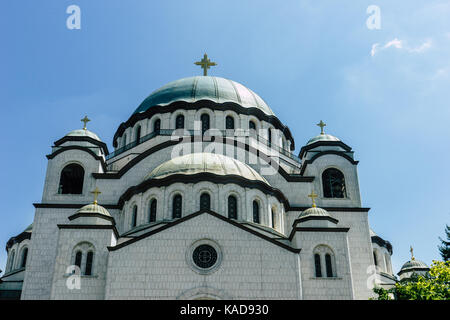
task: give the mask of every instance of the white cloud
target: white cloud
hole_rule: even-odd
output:
[[[411,53],[419,53],[423,52],[428,49],[432,46],[432,42],[431,39],[428,39],[420,45],[416,47],[412,47],[408,46],[404,40],[400,40],[396,38],[392,39],[394,40],[389,41],[381,47],[379,43],[376,43],[372,45],[371,54],[372,58],[377,53],[381,51],[385,50],[391,47]]]

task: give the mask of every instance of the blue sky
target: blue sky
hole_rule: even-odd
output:
[[[41,199],[48,155],[52,143],[70,131],[82,127],[80,120],[86,113],[92,120],[89,125],[111,148],[112,138],[118,126],[129,117],[146,96],[169,81],[202,73],[195,64],[205,52],[218,64],[209,74],[236,80],[257,92],[291,130],[296,140],[297,152],[306,141],[320,131],[315,125],[321,119],[327,123],[326,131],[338,137],[353,148],[357,161],[363,206],[370,207],[369,217],[372,228],[382,237],[392,242],[394,248],[393,263],[395,272],[410,258],[409,245],[414,246],[416,257],[430,264],[432,259],[440,259],[437,247],[446,223],[450,224],[449,195],[450,121],[450,3],[446,1],[323,0],[319,1],[241,1],[47,0],[17,0],[0,2],[0,95],[3,133],[0,137],[2,148],[0,179],[0,245],[4,246],[9,238],[23,231],[34,219],[34,204]],[[68,30],[66,8],[73,3],[81,7],[81,30]],[[368,5],[378,5],[381,10],[381,30],[369,30],[366,25]],[[0,269],[5,269],[6,251],[0,249]]]

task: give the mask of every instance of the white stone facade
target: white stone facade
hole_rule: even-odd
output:
[[[339,141],[321,141],[303,146],[301,159],[290,154],[292,139],[273,117],[251,109],[245,112],[239,107],[222,110],[212,101],[210,107],[204,105],[196,111],[190,106],[167,112],[133,115],[115,137],[115,154],[109,155],[100,141],[93,138],[70,136],[56,142],[49,157],[42,199],[37,206],[30,239],[13,238],[8,245],[8,264],[2,280],[6,282],[19,268],[19,258],[22,247],[27,246],[29,250],[26,268],[21,271],[23,283],[21,299],[192,299],[203,298],[226,299],[367,299],[374,295],[368,281],[374,262],[374,251],[380,260],[376,262],[388,279],[393,278],[390,256],[393,251],[373,242],[368,222],[368,208],[362,207],[356,164],[350,147]],[[158,166],[179,154],[182,145],[194,152],[222,152],[227,156],[241,161],[243,166],[249,166],[262,176],[262,181],[252,181],[244,177],[221,175],[207,169],[196,172],[184,172],[182,167],[162,179],[144,179]],[[82,168],[82,183],[80,192],[70,193],[61,192],[66,169],[72,163]],[[337,169],[343,176],[345,192],[343,197],[326,196],[326,169]],[[195,249],[203,244],[215,248],[215,265],[203,269],[193,260]],[[108,214],[76,214],[81,207],[92,202],[92,192],[97,187],[101,192],[97,202],[108,210]],[[301,218],[301,214],[312,205],[308,195],[314,190],[318,195],[317,205],[327,210],[330,216]],[[184,115],[184,128],[196,136],[179,141],[163,130],[174,130],[177,115]],[[210,118],[210,128],[222,131],[210,134],[216,137],[215,145],[198,135],[201,125],[201,116],[206,113]],[[72,274],[70,267],[78,264],[82,267],[78,288],[69,288],[70,279],[78,274]],[[226,129],[226,116],[234,118],[234,130]],[[201,194],[209,194],[208,208],[202,207]],[[271,143],[255,144],[253,138],[258,135]],[[160,120],[160,131],[153,131],[156,119]],[[263,161],[264,154],[269,155],[272,167]],[[156,200],[156,210],[152,219],[152,200]],[[248,129],[250,120],[255,124],[256,132]],[[181,196],[181,202],[175,202],[175,195]],[[320,267],[315,259],[316,254],[320,256]],[[228,139],[226,145],[221,140],[225,135]],[[180,216],[174,215],[179,205]],[[235,197],[235,206],[229,197]],[[87,262],[90,251],[92,260]],[[77,252],[81,252],[78,263]]]

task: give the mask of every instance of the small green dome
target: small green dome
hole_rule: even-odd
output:
[[[313,144],[313,143],[321,141],[342,141],[336,137],[333,136],[328,134],[320,134],[315,137],[311,138],[307,143],[307,145]]]
[[[217,103],[232,102],[240,105],[245,108],[254,107],[259,109],[268,115],[274,115],[272,111],[262,98],[251,90],[239,83],[221,77],[203,76],[197,76],[180,79],[171,82],[156,90],[147,97],[135,111],[134,114],[147,111],[150,107],[158,105],[163,106],[176,101],[195,102],[201,100],[209,100]]]
[[[403,272],[416,269],[429,269],[428,265],[427,265],[423,262],[419,260],[414,259],[407,262],[402,266],[400,272],[404,271]]]
[[[76,214],[92,214],[96,213],[97,214],[101,214],[106,216],[111,217],[110,213],[103,207],[97,204],[93,203],[84,206],[78,210],[77,209]]]
[[[311,207],[302,212],[299,216],[299,218],[312,217],[331,217],[331,215],[324,209],[317,207]]]
[[[95,140],[100,141],[102,140],[94,133],[86,129],[78,129],[72,131],[65,135],[68,137],[89,137]]]
[[[166,162],[153,169],[149,175],[144,179],[160,179],[175,174],[180,174],[191,175],[206,172],[218,175],[238,175],[249,180],[257,180],[269,184],[263,177],[248,165],[240,161],[223,155],[210,153],[192,153],[183,156],[177,157]]]

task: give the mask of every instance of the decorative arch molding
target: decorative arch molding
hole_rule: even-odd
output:
[[[318,141],[311,144],[302,147],[298,157],[302,158],[305,153],[309,150],[322,146],[337,146],[342,148],[347,152],[351,152],[352,148],[346,144],[341,141]]]
[[[83,151],[91,155],[95,160],[100,161],[101,164],[104,171],[107,171],[107,165],[103,157],[99,156],[96,154],[90,149],[86,147],[78,146],[66,146],[64,147],[59,147],[59,149],[48,155],[46,155],[47,159],[49,159],[49,160],[54,158],[58,155],[66,151],[73,150],[78,150]]]
[[[311,159],[307,160],[304,160],[304,161],[301,168],[300,174],[303,175],[308,164],[311,164],[320,157],[323,156],[333,154],[331,155],[336,155],[342,157],[350,162],[351,164],[356,165],[360,162],[356,161],[346,154],[341,151],[329,150],[325,151],[319,152],[318,153],[314,155]]]
[[[217,184],[235,184],[245,188],[246,187],[259,190],[265,194],[276,197],[286,208],[290,208],[288,200],[280,190],[272,187],[269,185],[261,181],[256,181],[248,180],[238,175],[225,175],[227,176],[213,174],[208,172],[199,173],[190,175],[180,174],[175,174],[159,179],[151,179],[144,181],[138,185],[128,188],[123,195],[119,198],[118,205],[121,209],[124,206],[125,202],[130,200],[133,196],[144,192],[153,187],[163,187],[171,185],[175,183],[181,183],[186,184],[202,182],[209,182]],[[261,205],[265,205],[265,202],[261,202]]]
[[[193,143],[197,137],[191,136],[189,141],[187,141],[186,137],[182,137],[168,141],[163,142],[153,147],[148,149],[135,157],[130,161],[116,173],[92,173],[93,177],[97,179],[119,179],[127,172],[141,161],[142,161],[149,156],[161,150],[178,144],[179,143]],[[211,141],[218,142],[221,138],[222,143],[232,145],[235,147],[243,149],[246,151],[255,155],[270,163],[270,157],[259,150],[247,144],[228,137],[212,137]],[[280,166],[277,167],[278,173],[288,182],[312,182],[316,178],[313,176],[303,176],[303,172],[299,175],[292,175],[288,173]]]
[[[107,146],[104,142],[99,141],[87,136],[66,136],[54,142],[54,145],[58,147],[59,146],[66,142],[88,142],[98,146],[98,147],[102,148],[106,156],[107,154],[108,156],[109,152]]]
[[[197,110],[205,108],[215,111],[233,111],[238,114],[253,115],[261,121],[265,121],[273,125],[276,129],[280,130],[291,143],[291,150],[295,150],[295,143],[289,128],[281,123],[281,121],[275,116],[266,114],[258,108],[254,107],[247,108],[243,107],[236,103],[232,102],[218,103],[207,99],[201,100],[192,103],[183,101],[176,101],[165,106],[157,105],[150,107],[145,112],[133,114],[126,122],[121,123],[113,138],[113,143],[114,147],[117,147],[117,138],[121,137],[125,130],[129,127],[134,126],[137,121],[144,119],[149,118],[158,113],[170,113],[181,109],[186,110]]]
[[[207,286],[198,287],[186,290],[179,294],[176,298],[178,300],[233,300],[232,296],[228,294],[225,290]]]

